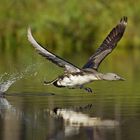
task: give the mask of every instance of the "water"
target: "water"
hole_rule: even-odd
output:
[[[119,53],[119,56],[115,53],[101,65],[101,71],[108,72],[115,72],[124,77],[127,81],[115,82],[98,81],[87,85],[94,90],[95,94],[91,94],[87,93],[83,90],[77,89],[59,89],[52,86],[43,86],[43,80],[52,80],[59,74],[62,72],[61,70],[50,63],[41,58],[30,60],[33,63],[38,62],[36,66],[30,66],[33,64],[29,64],[30,69],[26,71],[26,67],[22,68],[21,72],[11,74],[0,74],[1,87],[8,80],[11,84],[0,89],[6,92],[5,98],[0,98],[0,140],[17,140],[21,139],[28,140],[62,140],[64,139],[69,140],[73,139],[74,140],[123,140],[139,140],[140,124],[140,79],[139,81],[140,73],[140,67],[139,63],[140,55],[134,55],[127,53]],[[77,57],[74,62],[81,65],[87,59],[85,58],[82,60]],[[6,65],[3,71],[3,73],[7,72],[6,69]],[[13,79],[16,79],[12,83]],[[22,57],[19,61],[21,62]],[[28,60],[25,62],[29,63]]]

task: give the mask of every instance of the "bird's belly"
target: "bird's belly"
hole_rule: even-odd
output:
[[[93,75],[71,75],[63,77],[63,79],[58,80],[58,83],[56,84],[63,86],[71,87],[78,86],[88,83],[94,80],[97,80],[97,77]]]

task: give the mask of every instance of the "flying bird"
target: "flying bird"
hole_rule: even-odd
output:
[[[55,79],[49,82],[45,81],[43,82],[47,85],[51,85],[52,84],[57,87],[79,88],[85,90],[88,92],[92,92],[92,89],[84,86],[86,84],[92,82],[96,80],[124,80],[124,78],[123,78],[118,75],[114,73],[107,73],[105,74],[98,72],[98,68],[101,63],[108,54],[110,54],[117,45],[118,41],[119,42],[123,35],[124,34],[127,23],[127,17],[123,16],[120,21],[111,31],[107,36],[99,47],[95,52],[88,60],[85,65],[81,68],[80,68],[69,62],[50,52],[45,48],[40,45],[37,42],[32,35],[31,30],[32,29],[28,28],[28,32],[27,34],[29,42],[30,42],[40,55],[41,55],[52,62],[53,63],[64,69],[64,74],[59,76]]]

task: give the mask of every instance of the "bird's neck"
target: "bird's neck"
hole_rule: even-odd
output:
[[[109,74],[105,73],[105,74],[100,73],[100,76],[101,80],[108,80],[109,81],[113,79],[107,75]]]

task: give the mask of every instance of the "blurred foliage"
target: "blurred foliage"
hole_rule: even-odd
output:
[[[128,16],[128,26],[124,37],[119,45],[123,47],[118,48],[136,49],[140,47],[140,15],[139,17],[140,10],[140,1],[135,2],[132,0],[113,0],[115,1],[107,0],[87,0],[89,1],[83,0],[35,0],[10,0],[12,1],[7,0],[1,1],[0,8],[0,50],[4,52],[8,50],[14,51],[21,47],[29,44],[27,40],[26,34],[27,28],[30,25],[33,30],[33,34],[38,41],[44,45],[48,45],[49,49],[60,54],[67,54],[73,51],[77,52],[84,51],[89,52],[97,47],[103,40],[110,31],[119,21],[122,16]]]

